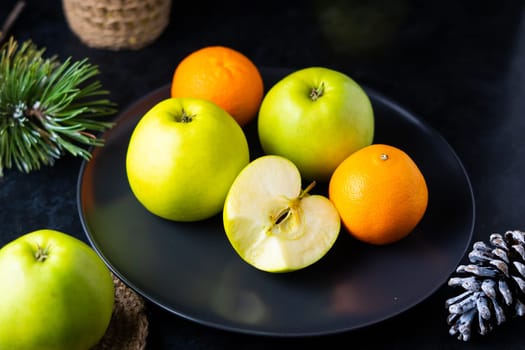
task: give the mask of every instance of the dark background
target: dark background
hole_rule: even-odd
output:
[[[383,93],[426,121],[442,134],[462,160],[471,180],[476,203],[476,220],[473,241],[486,240],[491,233],[523,228],[522,199],[525,192],[525,141],[523,137],[525,129],[525,15],[522,1],[366,1],[314,1],[214,2],[173,0],[169,26],[154,43],[140,50],[116,51],[88,48],[70,31],[59,0],[40,1],[29,1],[9,33],[19,41],[31,39],[50,55],[80,59],[86,57],[100,68],[102,85],[111,92],[110,98],[122,109],[149,92],[169,82],[176,65],[184,56],[203,46],[219,44],[235,48],[248,56],[260,67],[295,69],[313,65],[329,67],[343,71],[360,83]],[[368,349],[460,349],[525,348],[522,338],[523,319],[512,319],[488,335],[463,343],[448,335],[444,301],[453,292],[444,284],[439,290],[422,303],[398,316],[367,328],[338,335],[299,339],[280,339],[235,334],[206,327],[170,314],[156,306],[148,304],[149,328],[148,349],[285,349],[306,347],[358,348],[357,343]],[[0,181],[0,246],[25,233],[45,227],[59,229],[86,241],[76,209],[76,188],[81,160],[66,155],[54,165],[28,174],[8,170]],[[4,20],[14,4],[14,0],[1,0],[0,21]]]

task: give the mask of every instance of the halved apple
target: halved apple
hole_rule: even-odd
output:
[[[281,156],[271,155],[264,155],[250,162],[237,176],[230,188],[225,201],[223,213],[223,222],[225,231],[230,243],[241,258],[249,264],[258,269],[269,272],[289,272],[304,268],[320,260],[334,244],[340,231],[340,217],[335,207],[327,197],[319,194],[308,194],[316,182],[311,183],[306,189],[302,191],[301,176],[299,170],[293,162]]]

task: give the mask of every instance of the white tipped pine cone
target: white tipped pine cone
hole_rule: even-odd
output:
[[[464,291],[457,295],[446,300],[445,305],[449,313],[447,320],[450,335],[456,336],[459,340],[468,341],[474,332],[485,335],[510,318],[521,316],[525,315],[525,233],[518,230],[508,231],[503,234],[494,233],[490,235],[488,244],[480,241],[473,244],[473,250],[467,255],[471,264],[458,266],[455,275],[449,279],[448,285],[452,287],[461,287]]]

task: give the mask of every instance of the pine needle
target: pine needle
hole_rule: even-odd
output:
[[[66,153],[81,157],[87,160],[91,158],[90,147],[101,147],[105,142],[97,134],[113,127],[115,123],[99,119],[116,113],[115,104],[104,97],[110,93],[103,89],[100,81],[94,80],[100,73],[97,67],[89,63],[87,59],[74,62],[70,57],[63,62],[59,62],[56,56],[44,58],[45,49],[38,48],[29,39],[20,45],[11,37],[0,49],[0,178],[5,169],[15,168],[26,173],[39,169],[43,165],[51,165]]]

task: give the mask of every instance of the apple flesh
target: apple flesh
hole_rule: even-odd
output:
[[[226,198],[223,213],[223,225],[230,243],[241,258],[249,264],[258,269],[269,272],[289,272],[304,268],[321,259],[334,244],[340,231],[340,218],[336,208],[326,196],[308,193],[314,183],[303,191],[300,172],[292,162],[284,157],[273,155],[264,155],[250,162],[239,174],[233,183]]]
[[[313,180],[326,183],[337,166],[348,156],[355,151],[372,143],[374,134],[374,115],[372,106],[367,94],[356,81],[341,72],[322,67],[309,67],[292,72],[273,85],[263,98],[258,115],[258,136],[265,154],[275,154],[290,159],[298,168],[305,180]]]
[[[106,332],[112,315],[114,303],[114,283],[109,270],[93,249],[78,239],[58,231],[42,229],[23,235],[2,247],[0,253],[0,349],[49,350],[87,350],[97,344]]]

